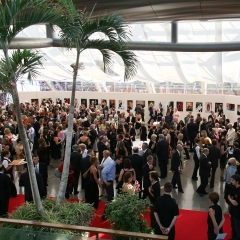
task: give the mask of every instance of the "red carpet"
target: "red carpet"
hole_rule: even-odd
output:
[[[207,239],[207,217],[208,213],[207,212],[188,210],[182,210],[181,208],[179,217],[176,224],[176,240],[202,240]],[[110,228],[108,221],[104,221],[101,219],[105,206],[105,202],[100,202],[98,210],[95,212],[96,216],[92,221],[91,224],[92,227],[105,228]],[[19,206],[24,203],[24,195],[17,195],[19,197],[10,199],[9,209],[9,213],[10,213]],[[231,235],[230,219],[229,215],[225,214],[225,222],[223,227],[224,231],[227,235],[226,239],[230,239]],[[111,239],[110,235],[103,234],[99,234],[99,238],[106,239]],[[145,216],[149,223],[150,221],[150,215],[148,214]],[[79,200],[76,199],[70,199],[71,202],[75,202]]]

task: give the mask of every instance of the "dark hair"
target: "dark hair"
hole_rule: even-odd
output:
[[[99,159],[95,156],[92,156],[90,159],[90,163],[93,164],[94,163]]]
[[[237,148],[239,147],[239,143],[238,142],[234,142],[233,145],[236,149]]]
[[[115,161],[121,159],[122,158],[123,160],[123,156],[122,155],[118,155],[115,157]]]
[[[196,143],[200,142],[200,138],[197,138],[197,136],[194,140],[195,144]]]
[[[119,139],[120,137],[121,141],[123,139],[123,135],[121,134],[116,135],[118,136]]]
[[[58,137],[58,132],[56,131],[55,130],[53,136],[56,137]]]
[[[235,174],[230,177],[239,183],[240,183],[240,175],[236,174]]]
[[[172,191],[173,186],[170,182],[166,182],[164,185],[164,192],[169,193]]]
[[[130,159],[126,158],[128,159],[125,159],[123,165],[124,165],[124,169],[125,168],[131,169],[132,168],[132,164]]]
[[[129,178],[133,177],[132,176],[132,173],[130,172],[125,172],[123,176],[123,182],[127,183]]]
[[[36,154],[33,154],[32,158],[37,157],[35,158],[39,158],[40,157]]]
[[[159,180],[159,177],[157,171],[151,171],[150,173],[149,171],[149,177],[150,175],[152,179],[153,178],[156,182],[157,181]]]
[[[216,142],[217,143],[215,139],[212,140],[212,145],[215,146],[216,146]]]
[[[217,204],[219,200],[219,194],[216,192],[212,192],[208,194],[210,195],[208,196],[211,202],[214,202],[212,203]]]
[[[11,152],[9,150],[5,150],[7,151],[3,151],[1,154],[2,159],[3,158],[9,154]]]

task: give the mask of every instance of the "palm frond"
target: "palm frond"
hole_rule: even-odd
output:
[[[99,50],[102,54],[103,55],[104,71],[106,67],[110,70],[113,65],[113,55],[114,53],[118,54],[121,58],[124,64],[125,69],[124,78],[126,80],[128,80],[134,77],[137,71],[137,66],[138,60],[137,62],[136,55],[131,51],[129,51],[124,43],[117,41],[107,41],[96,39],[98,40],[90,40],[85,44],[83,49],[82,50],[82,51],[86,49],[95,49]]]

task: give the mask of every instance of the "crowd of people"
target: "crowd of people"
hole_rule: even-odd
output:
[[[145,116],[144,111],[141,105],[137,105],[134,110],[128,110],[126,117],[124,112],[116,111],[115,106],[109,107],[106,102],[96,105],[94,101],[89,107],[83,104],[74,110],[74,119],[72,143],[72,151],[70,159],[69,177],[65,197],[69,198],[71,194],[75,195],[79,193],[80,188],[85,190],[85,202],[90,203],[98,209],[99,196],[105,196],[108,202],[114,200],[114,183],[116,179],[117,194],[137,194],[141,200],[149,198],[153,206],[151,210],[151,225],[157,234],[169,235],[169,239],[174,239],[175,232],[174,225],[177,219],[178,211],[177,202],[169,195],[174,187],[178,192],[183,194],[184,190],[181,183],[181,174],[183,174],[183,158],[190,159],[191,153],[195,164],[192,176],[192,181],[196,181],[200,176],[200,184],[196,190],[200,197],[209,194],[210,203],[208,223],[208,239],[215,239],[222,230],[224,219],[221,208],[217,203],[219,199],[218,192],[209,193],[205,191],[208,182],[213,189],[215,181],[215,174],[220,163],[221,176],[220,181],[226,181],[224,196],[231,215],[232,239],[240,239],[240,169],[239,165],[240,157],[240,117],[232,124],[221,111],[216,114],[213,112],[206,118],[199,113],[194,117],[191,111],[181,121],[179,110],[170,106],[165,111],[162,106],[155,107],[152,103],[149,107],[149,116]],[[26,129],[29,145],[32,152],[40,195],[43,198],[47,196],[48,178],[48,169],[57,167],[61,177],[64,161],[64,153],[68,123],[69,105],[63,105],[52,102],[31,105],[28,101],[20,104],[23,123]],[[16,117],[11,105],[0,106],[0,132],[1,138],[0,193],[1,216],[7,215],[7,198],[17,196],[14,181],[12,160],[25,158],[24,148],[19,135]],[[25,201],[33,201],[28,174],[23,168],[18,167],[19,186],[25,187]],[[172,182],[164,184],[164,194],[160,196],[160,179],[166,178],[168,174],[168,164],[172,172]],[[133,145],[136,140],[141,140],[141,148]],[[79,180],[81,176],[81,186],[79,189]]]

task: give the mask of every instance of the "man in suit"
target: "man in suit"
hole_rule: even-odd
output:
[[[133,150],[133,155],[129,156],[130,161],[131,159],[132,167],[135,171],[136,175],[136,179],[139,183],[140,185],[140,189],[142,185],[142,180],[143,172],[142,174],[143,167],[143,163],[144,161],[142,156],[138,155],[139,150],[138,147],[134,147]]]
[[[109,118],[109,114],[107,109],[106,111],[105,109],[103,118],[104,118],[107,122]]]
[[[171,170],[173,173],[172,181],[171,182],[173,186],[173,188],[178,188],[178,191],[182,193],[184,193],[181,182],[180,174],[182,171],[183,165],[182,167],[181,153],[183,148],[181,144],[178,144],[176,148],[176,151],[173,153],[171,161]],[[177,187],[176,185],[177,183]]]
[[[194,170],[192,176],[192,180],[193,180],[197,181],[198,179],[197,174],[199,167],[199,162],[201,154],[200,153],[200,148],[198,144],[199,144],[200,140],[200,138],[195,138],[195,143],[194,148],[193,146],[194,152],[193,159],[195,164],[194,166]]]
[[[76,145],[73,145],[72,148],[73,152],[71,154],[70,158],[70,162],[72,165],[72,169],[74,172],[74,182],[73,187],[74,195],[77,195],[79,193],[78,188],[79,178],[81,170],[82,155],[78,152],[79,145],[78,147],[77,143]],[[72,192],[72,189],[70,189],[70,192]]]
[[[190,146],[190,152],[194,152],[193,151],[194,140],[197,135],[198,131],[198,127],[196,123],[194,123],[194,121],[193,117],[191,118],[190,119],[190,123],[187,124],[187,129],[189,134]]]
[[[200,168],[199,173],[201,181],[201,183],[197,190],[195,191],[202,197],[204,196],[202,195],[208,194],[205,189],[208,183],[209,169],[211,162],[209,162],[207,156],[209,153],[209,149],[205,148],[204,147],[203,152],[200,157]]]
[[[209,151],[209,153],[207,157],[209,162],[211,162],[210,169],[211,167],[211,173],[210,188],[212,188],[214,187],[214,183],[216,170],[218,167],[218,162],[220,159],[221,152],[220,154],[220,149],[216,147],[216,141],[214,138],[212,141],[212,146],[208,147]]]
[[[37,120],[36,116],[34,114],[33,119],[33,127],[35,131],[34,144],[34,149],[37,149],[38,147],[38,140],[40,137],[39,131],[40,127],[40,125],[38,121]]]
[[[149,173],[154,170],[153,161],[153,156],[151,155],[150,154],[147,158],[147,162],[148,163],[144,164],[142,172],[143,172],[143,194],[142,199],[145,199],[149,194],[149,187],[151,186],[151,182],[149,178]]]
[[[147,142],[143,142],[142,147],[142,156],[144,160],[144,164],[148,163],[147,162],[147,157],[150,155],[152,155],[152,153],[150,149],[148,148],[149,146]]]
[[[47,194],[48,178],[48,172],[47,167],[45,163],[39,162],[39,156],[35,154],[33,156],[33,160],[35,168],[35,170],[36,172],[41,174],[42,176],[44,187],[44,195],[46,198]]]
[[[234,128],[237,133],[238,127],[240,130],[240,117],[238,117],[237,122],[234,122],[233,128]]]
[[[108,150],[108,148],[104,143],[104,141],[106,137],[104,136],[100,136],[99,138],[99,142],[97,143],[98,153],[99,154],[98,157],[100,162],[102,161],[103,157],[103,152],[104,150]]]
[[[87,116],[87,121],[84,121],[83,124],[85,128],[89,128],[92,123],[92,119],[90,115]]]
[[[33,199],[31,187],[29,175],[28,171],[27,171],[23,173],[22,173],[19,180],[19,187],[24,187],[25,197],[25,202],[33,202]],[[44,187],[43,178],[41,174],[36,172],[36,176],[37,182],[39,193],[41,198],[44,198],[45,196],[45,192]]]
[[[129,112],[129,116],[127,117],[126,122],[129,123],[131,122],[133,125],[133,127],[136,122],[136,117],[134,117],[132,112]]]
[[[167,170],[168,160],[169,156],[168,155],[169,143],[164,139],[164,135],[163,134],[159,134],[159,142],[157,144],[157,150],[156,152],[158,159],[160,170],[161,173],[160,178],[166,178],[167,176]]]
[[[7,217],[9,201],[11,194],[10,190],[11,180],[9,176],[3,173],[4,169],[3,165],[0,165],[0,200],[0,217]]]

